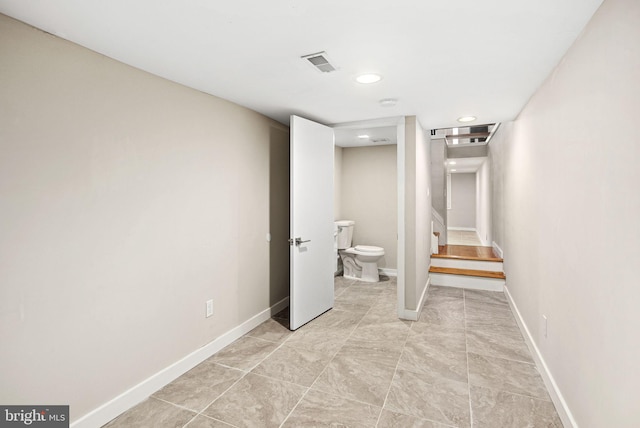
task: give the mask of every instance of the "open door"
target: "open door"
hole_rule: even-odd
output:
[[[292,115],[290,123],[291,140],[290,145],[290,194],[291,198],[290,251],[290,329],[295,330],[333,307],[334,302],[333,261],[334,231],[333,182],[334,152],[334,134],[332,129],[324,125]]]

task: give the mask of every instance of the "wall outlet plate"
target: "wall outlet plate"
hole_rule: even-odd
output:
[[[206,317],[209,317],[213,315],[213,300],[211,299],[206,302]]]

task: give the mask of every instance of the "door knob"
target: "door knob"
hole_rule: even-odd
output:
[[[304,243],[310,242],[310,240],[302,240],[302,238],[298,237],[294,239],[290,238],[288,241],[290,245],[294,245],[298,246]]]

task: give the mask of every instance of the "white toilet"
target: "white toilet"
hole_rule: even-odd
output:
[[[350,279],[355,279],[367,282],[379,282],[379,277],[377,262],[385,254],[383,248],[374,246],[360,245],[351,247],[355,222],[350,220],[343,220],[334,222],[337,228],[337,248],[341,258],[344,270],[344,277]]]

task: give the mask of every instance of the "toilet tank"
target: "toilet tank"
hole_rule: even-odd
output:
[[[335,222],[337,229],[337,246],[338,250],[351,248],[352,244],[353,230],[355,222],[350,220],[341,220]]]

